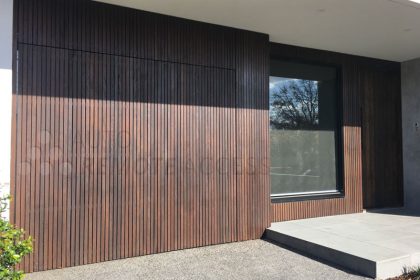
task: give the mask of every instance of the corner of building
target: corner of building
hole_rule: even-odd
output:
[[[402,105],[402,126],[403,152],[404,184],[405,206],[408,208],[420,208],[419,198],[420,196],[420,109],[420,58],[401,63],[401,83]]]
[[[0,129],[1,133],[0,140],[0,196],[2,196],[10,194],[10,173],[11,151],[11,125],[12,103],[12,66],[13,22],[13,0],[0,0],[0,114]],[[8,217],[8,212],[4,215]]]

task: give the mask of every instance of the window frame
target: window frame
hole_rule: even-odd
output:
[[[306,64],[308,65],[325,67],[334,68],[336,72],[336,92],[337,96],[336,101],[337,111],[336,120],[336,131],[335,129],[336,137],[335,141],[336,153],[336,191],[320,191],[300,193],[282,194],[271,194],[271,176],[269,173],[270,191],[270,198],[272,203],[279,203],[299,201],[319,200],[326,199],[343,198],[345,197],[344,174],[344,139],[343,112],[344,103],[343,105],[343,78],[342,80],[343,72],[342,65],[297,59],[275,55],[270,55],[270,62],[274,60],[282,61],[292,63]],[[271,160],[269,160],[270,165],[269,169],[271,169]],[[269,71],[269,76],[271,76],[271,68]],[[270,110],[268,109],[268,114],[270,114]],[[270,142],[270,151],[271,149],[271,140]]]

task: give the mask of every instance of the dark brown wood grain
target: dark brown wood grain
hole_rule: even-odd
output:
[[[38,271],[207,245],[260,238],[270,222],[267,171],[267,142],[268,122],[267,108],[268,36],[261,34],[190,21],[88,1],[38,1],[17,0],[16,52],[18,65],[14,74],[19,82],[14,98],[14,130],[16,142],[13,164],[15,170],[13,191],[12,221],[35,237],[34,253],[25,259],[22,268],[26,271]]]
[[[272,58],[291,60],[335,66],[339,69],[341,76],[340,94],[342,94],[343,174],[344,197],[328,199],[278,203],[271,203],[272,221],[280,221],[359,212],[365,208],[384,207],[393,207],[403,205],[401,133],[400,92],[400,67],[399,63],[312,49],[272,43],[270,50]]]
[[[359,212],[363,208],[362,181],[370,201],[388,202],[387,196],[378,196],[378,189],[384,188],[391,193],[399,192],[400,169],[394,169],[382,180],[379,174],[392,168],[391,160],[397,158],[396,164],[400,164],[400,153],[393,141],[399,132],[396,89],[398,81],[392,63],[277,44],[271,44],[271,54],[277,57],[338,65],[342,71],[343,96],[344,185],[345,198],[275,204],[270,202],[269,173],[269,130],[268,99],[270,46],[267,35],[208,24],[84,0],[15,0],[15,55],[13,78],[16,82],[13,97],[12,169],[11,191],[14,198],[11,209],[11,220],[35,238],[34,253],[24,259],[21,268],[28,272],[38,271],[215,244],[260,238],[272,221]],[[393,109],[393,120],[387,133],[376,131],[388,127],[380,118],[386,118],[387,109]],[[378,101],[382,90],[393,96],[391,100]],[[374,154],[385,149],[393,151],[378,158]]]
[[[362,126],[363,146],[363,199],[365,208],[400,207],[404,206],[403,185],[402,152],[401,103],[401,96],[400,65],[396,64],[391,67],[384,67],[380,69],[373,69],[370,67],[362,70],[363,83],[365,87],[363,101],[363,122]]]

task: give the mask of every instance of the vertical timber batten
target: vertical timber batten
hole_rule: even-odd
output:
[[[400,205],[400,152],[394,143],[402,140],[396,136],[400,133],[397,89],[399,68],[396,63],[278,44],[270,44],[268,35],[203,23],[85,0],[14,0],[14,54],[13,77],[17,88],[13,93],[11,190],[14,194],[10,219],[35,238],[35,252],[24,259],[21,268],[29,272],[72,266],[201,246],[260,238],[271,222],[358,212],[366,205]],[[269,66],[270,52],[273,57],[336,65],[341,69],[342,78],[344,183],[345,196],[341,198],[279,203],[271,203],[269,179]],[[392,166],[394,158],[398,167],[384,179],[380,174]],[[379,89],[389,90],[390,100],[382,97]],[[381,122],[385,111],[394,122]],[[379,184],[383,189],[384,196],[377,196]],[[378,107],[377,100],[382,98],[384,107]],[[380,132],[389,127],[389,137]]]
[[[342,102],[342,141],[344,197],[340,198],[322,199],[271,204],[272,220],[274,222],[360,212],[365,208],[382,207],[397,207],[403,205],[402,192],[401,127],[400,96],[400,63],[318,50],[275,43],[271,43],[270,57],[277,59],[295,60],[310,63],[334,66],[339,69],[341,82],[340,91]],[[385,131],[388,135],[384,136]]]
[[[28,272],[52,269],[207,245],[260,238],[270,222],[269,188],[266,172],[268,137],[268,118],[267,84],[268,62],[268,36],[261,34],[170,17],[84,0],[63,1],[41,0],[17,0],[16,47],[19,51],[19,64],[14,73],[20,84],[13,110],[15,115],[16,151],[12,165],[16,170],[14,187],[16,195],[13,205],[14,222],[35,238],[34,253],[25,259],[21,268]]]

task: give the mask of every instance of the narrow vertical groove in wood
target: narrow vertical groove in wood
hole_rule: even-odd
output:
[[[35,237],[35,252],[24,260],[22,267],[25,271],[37,271],[214,244],[258,238],[269,224],[268,180],[257,166],[263,165],[267,155],[267,137],[258,137],[267,132],[267,107],[263,100],[268,87],[265,76],[268,72],[268,36],[184,20],[87,1],[41,1],[34,7],[31,1],[17,0],[18,35],[16,47],[19,51],[18,72],[14,73],[19,82],[18,92],[14,95],[14,125],[15,143],[13,188],[16,198],[13,204],[14,222]]]
[[[343,151],[343,167],[344,198],[339,198],[319,200],[282,203],[272,203],[271,208],[272,222],[360,212],[369,205],[388,206],[402,205],[402,188],[401,173],[400,148],[399,144],[401,132],[396,124],[401,122],[397,121],[389,124],[387,120],[380,119],[384,126],[391,126],[393,130],[383,129],[371,129],[371,122],[375,120],[378,124],[377,118],[383,115],[386,110],[381,104],[385,102],[388,107],[393,107],[391,120],[402,119],[395,106],[390,106],[388,99],[381,96],[382,103],[372,100],[377,95],[385,93],[379,89],[387,89],[398,104],[399,89],[398,83],[400,67],[398,63],[305,48],[295,47],[271,43],[271,54],[274,58],[285,59],[292,59],[314,63],[328,64],[338,67],[341,73]],[[397,160],[392,174],[388,174],[388,182],[376,183],[384,177],[383,172],[388,169],[375,167],[370,161],[378,162],[384,157],[391,157]],[[382,144],[378,142],[370,142],[378,137],[374,134],[381,131],[389,131],[391,137],[381,137]],[[379,153],[376,151],[382,149],[387,145],[392,147],[392,153],[383,152]],[[383,79],[387,74],[390,79]],[[396,139],[395,143],[388,144]],[[379,187],[385,190],[374,189]],[[361,149],[364,142],[365,148]],[[377,81],[375,77],[381,77]]]
[[[361,139],[365,136],[367,145],[375,145],[366,129],[361,129],[361,105],[376,96],[372,89],[385,77],[395,78],[393,74],[375,74],[385,63],[324,52],[320,56],[309,50],[287,46],[278,49],[281,56],[337,64],[343,69],[343,124],[345,198],[277,204],[270,203],[269,170],[269,142],[268,87],[270,46],[267,35],[191,21],[84,0],[45,0],[39,1],[15,0],[15,51],[13,108],[12,203],[11,220],[35,238],[35,252],[24,259],[21,268],[28,272],[65,267],[207,245],[260,238],[270,222],[362,211],[362,167],[369,181],[376,178],[362,161]],[[365,65],[379,64],[371,69]]]

